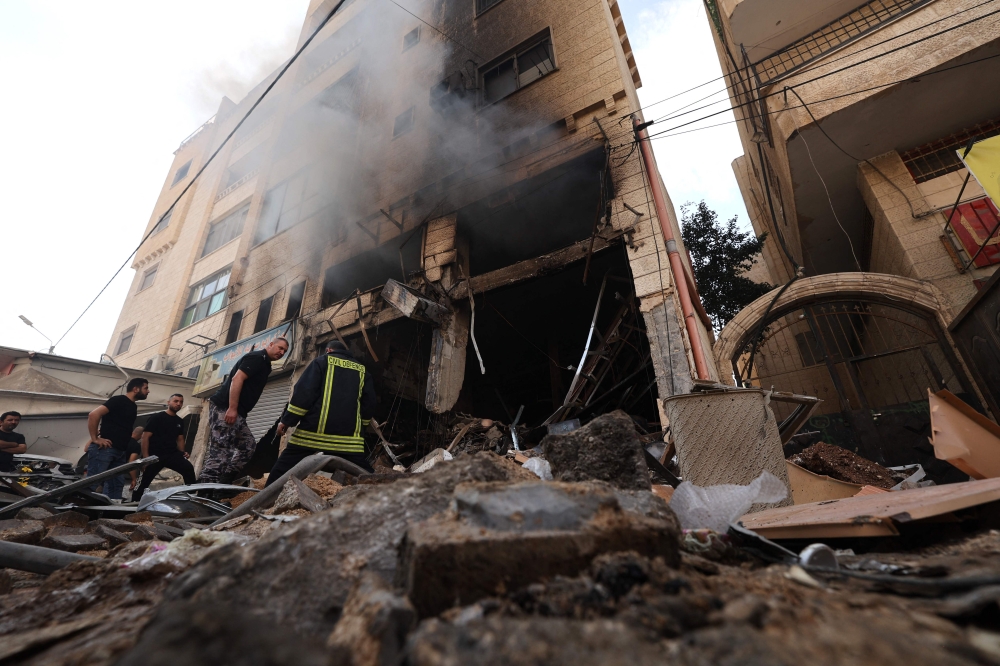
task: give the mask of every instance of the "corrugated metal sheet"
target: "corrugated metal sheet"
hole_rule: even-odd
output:
[[[267,383],[259,401],[247,417],[247,424],[256,441],[260,439],[270,428],[280,416],[285,405],[290,397],[291,379],[290,375],[271,380]]]

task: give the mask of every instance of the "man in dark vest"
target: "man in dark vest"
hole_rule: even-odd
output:
[[[295,385],[291,400],[281,417],[278,429],[279,437],[290,427],[296,428],[268,476],[267,484],[272,483],[305,457],[318,453],[339,456],[369,471],[373,471],[367,460],[362,428],[368,425],[374,411],[376,400],[373,380],[367,373],[364,365],[356,361],[340,341],[332,341],[327,345],[326,353],[311,362]]]

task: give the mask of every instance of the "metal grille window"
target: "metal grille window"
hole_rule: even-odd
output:
[[[191,287],[187,304],[182,316],[181,328],[201,320],[223,309],[228,302],[227,289],[232,268],[226,268],[203,281]]]
[[[155,266],[144,273],[144,274],[138,290],[139,292],[143,291],[148,288],[154,283],[156,274],[159,266]]]
[[[242,234],[249,207],[245,207],[212,224],[201,256],[203,257],[218,249],[238,237]]]
[[[118,345],[116,346],[115,355],[121,354],[126,352],[129,350],[136,328],[135,324],[133,326],[127,329],[120,334]]]
[[[922,183],[964,168],[957,152],[965,147],[971,139],[982,140],[1000,134],[1000,119],[981,123],[946,137],[903,152],[900,156],[916,183]]]
[[[874,30],[886,22],[899,17],[928,3],[933,0],[872,0],[808,36],[797,41],[756,64],[756,73],[765,85],[817,58],[849,43]]]
[[[555,70],[551,38],[547,34],[545,37],[532,43],[496,64],[481,71],[484,104],[490,104],[499,100]]]
[[[502,1],[500,0],[476,0],[476,15],[480,14],[488,9]]]
[[[163,230],[168,227],[172,214],[172,210],[159,220],[155,226],[151,231],[150,236],[156,235]]]

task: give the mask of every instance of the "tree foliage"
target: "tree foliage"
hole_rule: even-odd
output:
[[[735,217],[724,224],[718,221],[717,214],[702,201],[692,210],[690,205],[682,206],[682,237],[691,257],[695,277],[704,307],[718,331],[744,307],[772,289],[772,285],[755,282],[744,276],[756,262],[768,234],[755,238],[752,233],[739,231]]]

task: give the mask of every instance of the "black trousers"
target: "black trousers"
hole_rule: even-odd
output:
[[[318,453],[339,457],[357,465],[370,472],[375,472],[368,462],[366,454],[360,453],[348,453],[329,451],[289,444],[281,453],[270,472],[265,487],[271,484],[296,465],[300,461],[309,456]]]
[[[132,501],[138,501],[152,482],[158,473],[165,468],[170,469],[182,475],[186,486],[196,483],[196,477],[193,466],[177,448],[169,450],[152,450],[150,454],[159,457],[159,462],[147,466],[144,471],[139,485],[133,493]]]

